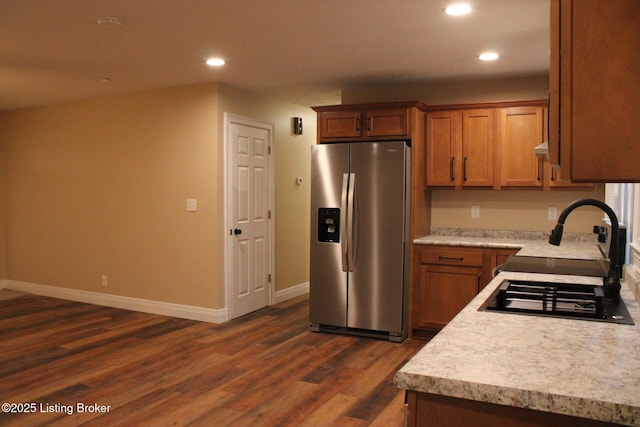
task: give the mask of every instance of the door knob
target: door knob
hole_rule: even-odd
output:
[[[242,230],[237,228],[236,227],[233,231],[234,235],[238,235],[242,234]]]

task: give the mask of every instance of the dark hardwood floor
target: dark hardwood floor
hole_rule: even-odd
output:
[[[224,324],[217,325],[30,295],[0,301],[0,403],[15,403],[11,409],[32,410],[36,413],[0,413],[0,426],[90,426],[140,425],[255,426],[402,426],[405,394],[393,385],[393,374],[426,342],[408,339],[401,343],[308,331],[308,299],[303,297],[264,309]]]

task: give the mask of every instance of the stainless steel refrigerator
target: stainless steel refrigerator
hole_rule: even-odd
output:
[[[372,336],[400,342],[407,337],[408,267],[409,253],[410,175],[411,151],[406,141],[392,142],[369,142],[325,144],[312,146],[311,195],[310,302],[310,330]]]

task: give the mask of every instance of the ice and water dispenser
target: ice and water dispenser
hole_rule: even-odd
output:
[[[340,208],[318,208],[318,242],[340,242]]]

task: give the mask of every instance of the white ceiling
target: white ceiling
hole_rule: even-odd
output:
[[[339,102],[342,88],[453,80],[545,74],[549,64],[549,0],[468,0],[474,10],[469,16],[453,18],[444,14],[443,9],[451,1],[439,0],[0,0],[0,111],[150,89],[208,82],[218,82],[280,97],[307,106]],[[101,16],[117,16],[124,24],[118,29],[103,28],[96,23]],[[494,63],[481,63],[476,56],[484,50],[496,50],[502,57]],[[227,65],[219,69],[207,67],[203,62],[212,55],[226,58]],[[102,76],[111,79],[110,83],[100,83]]]

